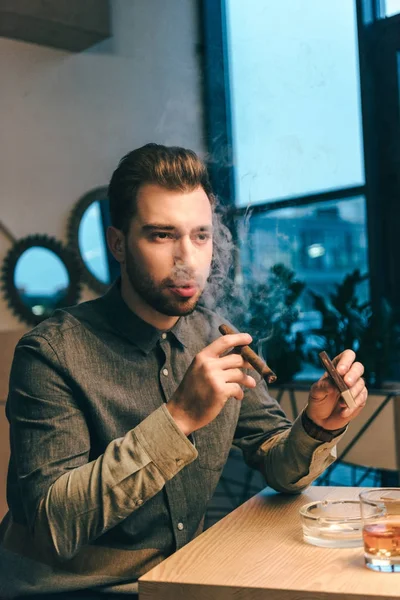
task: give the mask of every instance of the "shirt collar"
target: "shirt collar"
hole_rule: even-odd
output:
[[[104,295],[102,298],[102,302],[106,310],[107,317],[123,336],[127,338],[146,354],[153,350],[157,343],[160,339],[163,332],[143,320],[130,309],[123,299],[120,290],[120,279],[118,279]],[[185,317],[181,317],[170,331],[172,335],[181,346],[187,346],[189,342],[189,327]]]

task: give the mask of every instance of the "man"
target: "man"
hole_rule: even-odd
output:
[[[360,412],[368,395],[362,378],[363,368],[349,349],[337,359],[337,367],[352,391],[358,408],[351,411],[339,400],[339,393],[326,376],[311,388],[307,409],[292,425],[255,374],[246,372],[248,366],[234,348],[252,342],[248,333],[219,336],[220,317],[198,303],[218,267],[221,226],[215,214],[215,202],[203,162],[191,151],[149,144],[125,156],[111,178],[109,193],[112,225],[108,231],[108,245],[121,267],[121,279],[102,298],[59,311],[23,337],[17,347],[12,370],[7,410],[11,431],[11,456],[8,480],[9,512],[1,526],[0,595],[8,599],[20,595],[64,592],[69,599],[75,590],[122,593],[137,589],[137,578],[201,532],[204,514],[233,442],[242,449],[247,463],[263,472],[267,483],[280,492],[300,493],[334,458],[334,446],[349,421]]]

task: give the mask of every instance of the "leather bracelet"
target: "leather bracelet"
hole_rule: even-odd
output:
[[[336,437],[342,433],[346,430],[346,426],[342,428],[334,430],[328,430],[323,428],[312,421],[308,416],[304,410],[302,414],[302,424],[304,429],[309,436],[318,441],[326,442],[330,442]]]

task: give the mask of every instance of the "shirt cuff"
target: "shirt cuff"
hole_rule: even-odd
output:
[[[308,465],[298,479],[292,480],[289,491],[301,491],[313,482],[337,457],[336,448],[337,442],[341,439],[345,432],[335,437],[329,442],[320,441],[310,436],[304,428],[303,421],[301,413],[294,422],[291,431],[290,429],[291,444],[293,444],[297,454],[308,460]],[[301,473],[301,468],[298,472]]]
[[[308,435],[316,440],[323,442],[331,442],[338,436],[346,431],[347,426],[334,430],[328,430],[316,424],[307,414],[305,408],[301,414],[302,424],[304,429]]]
[[[170,414],[165,404],[163,404],[139,424],[134,430],[134,434],[141,445],[152,461],[160,471],[166,480],[168,480],[175,476],[181,469],[192,462],[197,458],[198,454],[197,450],[180,429]]]
[[[296,419],[293,424],[290,433],[290,437],[298,449],[299,452],[304,456],[313,457],[314,452],[318,450],[317,455],[320,455],[325,450],[329,451],[336,446],[338,442],[342,437],[347,429],[341,434],[336,436],[330,442],[325,442],[317,439],[309,434],[304,427],[303,423],[302,412]]]

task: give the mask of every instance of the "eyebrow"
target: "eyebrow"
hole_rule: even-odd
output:
[[[155,223],[153,224],[146,224],[142,226],[142,230],[145,231],[149,231],[161,229],[164,230],[172,231],[176,229],[174,226],[162,224]]]
[[[149,232],[157,230],[170,231],[176,231],[177,229],[175,226],[158,223],[150,223],[142,226],[142,231]],[[212,225],[201,225],[196,227],[191,231],[197,231],[212,232],[213,228]]]

